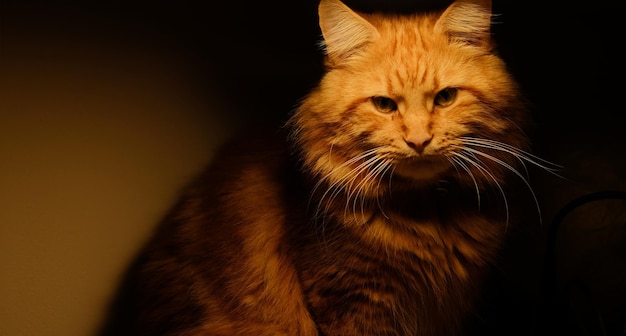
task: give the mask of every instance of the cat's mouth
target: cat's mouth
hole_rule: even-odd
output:
[[[451,165],[448,160],[439,156],[426,156],[418,158],[412,158],[399,160],[395,165],[394,173],[413,180],[420,181],[429,182],[433,180],[438,180],[441,175],[449,169],[450,169]]]

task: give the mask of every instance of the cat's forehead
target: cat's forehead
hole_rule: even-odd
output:
[[[446,63],[458,56],[457,52],[449,43],[448,37],[436,29],[436,18],[431,15],[416,15],[408,17],[391,17],[372,22],[376,27],[379,33],[379,37],[371,43],[370,48],[371,61],[376,63],[381,62],[379,66],[387,64],[396,67],[404,67],[408,69],[426,66],[435,66],[439,63]]]
[[[379,39],[371,44],[367,64],[363,64],[363,69],[373,69],[378,78],[387,82],[393,87],[408,86],[427,90],[434,88],[442,76],[449,76],[449,69],[455,67],[455,52],[446,46],[445,36],[435,36],[432,25],[427,22],[413,21],[407,20],[403,26],[396,25],[387,29],[381,29]]]
[[[427,42],[430,40],[438,40],[446,37],[435,29],[438,16],[431,14],[415,14],[413,15],[376,15],[369,17],[369,21],[376,28],[380,35],[378,42],[387,42],[391,43],[396,42],[401,42],[414,43]]]

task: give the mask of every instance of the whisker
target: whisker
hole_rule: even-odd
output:
[[[520,163],[528,177],[528,170],[525,163],[525,159],[528,159],[524,155],[518,152],[518,149],[513,146],[493,140],[487,139],[465,138],[464,143],[467,145],[472,145],[478,147],[486,148],[508,153],[514,156]],[[545,169],[551,171],[546,167],[542,167]],[[528,162],[534,163],[530,159]]]
[[[316,211],[313,218],[317,219],[323,216],[327,213],[332,202],[332,200],[345,186],[341,183],[344,178],[343,178],[330,184],[320,198],[317,203]],[[321,178],[319,178],[312,191],[309,200],[309,204],[310,204],[317,190],[323,183],[328,182],[329,179],[337,170],[342,169],[357,161],[363,156],[367,156],[370,151],[367,151],[356,157],[352,158],[333,168],[331,171]],[[331,143],[330,151],[332,151],[333,146]],[[329,155],[329,165],[331,159]],[[326,198],[329,200],[325,202]],[[322,206],[326,203],[325,207]]]
[[[539,216],[540,222],[542,221],[541,216],[541,212],[539,203],[535,193],[527,179],[517,170],[512,166],[502,160],[473,148],[465,147],[464,150],[469,151],[486,158],[492,161],[497,163],[512,172],[516,175],[522,180],[529,190],[532,196],[536,206]]]
[[[374,172],[375,179],[377,179],[376,190],[380,190],[381,181],[385,175],[385,173],[389,170],[391,163],[390,159],[385,159],[381,158],[380,162],[378,163],[376,168]],[[381,212],[385,218],[389,217],[385,214],[380,202],[380,197],[381,193],[377,192],[375,195],[376,197],[376,201]]]
[[[363,216],[366,198],[366,197],[361,196],[366,187],[378,179],[376,186],[376,190],[379,190],[381,181],[386,171],[388,171],[391,164],[391,160],[385,159],[378,152],[375,158],[367,160],[366,175],[359,183],[349,197],[352,197],[353,208],[353,212],[356,216],[357,210],[357,201],[361,199],[361,213]],[[375,195],[380,209],[379,196],[377,192]]]
[[[313,189],[312,196],[320,185],[328,181],[329,177],[333,175],[337,170],[342,169],[374,153],[376,149],[371,149],[364,152],[359,155],[348,160],[344,162],[340,165],[332,169],[331,172],[327,173],[324,177],[320,178]],[[338,180],[334,182],[329,186],[327,190],[320,199],[320,204],[322,200],[326,197],[329,192],[334,189],[333,193],[331,194],[332,198],[335,193],[343,189],[343,182],[349,178],[345,176]],[[332,144],[331,149],[332,151]]]
[[[474,175],[466,164],[460,159],[456,157],[451,157],[447,158],[452,162],[456,170],[456,165],[458,165],[469,175],[472,180],[474,184],[477,198],[478,207],[480,208],[481,199],[480,196],[480,190],[476,179]],[[459,155],[461,154],[456,154]]]
[[[380,171],[379,176],[377,187],[379,189],[382,182],[383,178],[387,172],[388,172],[392,165],[391,164],[392,161],[390,159],[386,159],[382,164],[384,166],[382,170]],[[376,194],[376,200],[378,207],[382,214],[386,219],[390,219],[389,218],[385,212],[380,202],[380,194]],[[388,183],[391,183],[391,174],[393,174],[393,168],[389,178],[390,182]],[[391,185],[388,186],[391,187]]]
[[[318,201],[316,211],[314,216],[315,220],[322,218],[327,214],[328,214],[334,199],[343,191],[350,187],[346,183],[358,174],[358,167],[362,167],[361,163],[357,168],[348,170],[349,171],[329,185]],[[309,203],[311,202],[316,190],[324,183],[329,181],[330,177],[338,171],[368,157],[376,154],[377,150],[375,147],[374,149],[370,149],[350,159],[335,167],[328,173],[324,177],[319,179],[313,189],[309,199]],[[322,221],[319,225],[320,230],[318,232],[324,242],[329,243],[325,236],[325,221]],[[332,151],[333,146],[331,145],[330,151]]]
[[[506,213],[506,222],[508,227],[509,219],[509,207],[505,192],[495,176],[484,166],[484,162],[477,158],[474,160],[461,153],[468,153],[471,154],[471,152],[467,152],[468,148],[461,147],[457,146],[453,146],[463,150],[459,153],[454,153],[454,155],[463,160],[467,162],[476,168],[483,173],[483,175],[492,179],[502,195]]]
[[[329,212],[335,198],[343,193],[345,196],[345,209],[346,215],[351,204],[353,213],[357,215],[357,205],[359,200],[361,200],[361,212],[363,215],[366,197],[363,196],[367,186],[377,179],[381,179],[389,168],[391,161],[382,159],[380,156],[381,147],[375,147],[367,150],[332,168],[332,170],[318,180],[314,188],[309,203],[317,190],[325,183],[330,183],[327,187],[323,194],[319,197],[315,214],[315,218],[320,218]],[[331,180],[332,176],[347,168],[348,170]],[[329,153],[329,160],[333,148],[332,144]],[[363,177],[357,182],[359,175]]]
[[[347,196],[346,203],[346,211],[351,199],[354,199],[353,204],[353,211],[356,212],[356,200],[358,199],[363,187],[371,178],[371,167],[380,159],[375,156],[373,156],[361,163],[350,172],[350,182],[351,183],[347,184],[349,192]],[[354,185],[355,181],[361,173],[365,175],[358,184]]]
[[[485,139],[469,137],[460,137],[463,143],[485,148],[506,152],[514,156],[523,163],[525,161],[533,164],[538,167],[543,169],[559,177],[563,177],[556,173],[564,167],[541,158],[533,154],[506,143],[490,139]]]

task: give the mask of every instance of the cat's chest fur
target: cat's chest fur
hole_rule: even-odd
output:
[[[355,333],[368,334],[376,330],[376,335],[451,334],[457,331],[456,321],[471,308],[468,304],[477,293],[477,280],[498,248],[502,232],[496,228],[503,224],[486,215],[490,212],[483,207],[481,214],[474,199],[468,199],[456,189],[450,194],[435,187],[415,194],[399,194],[396,201],[338,207],[336,215],[314,221],[301,232],[297,268],[307,304],[323,334],[338,335]]]

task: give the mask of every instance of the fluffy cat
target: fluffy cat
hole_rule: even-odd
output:
[[[519,89],[495,51],[490,37],[491,1],[457,0],[443,11],[405,15],[356,13],[338,0],[320,0],[319,19],[326,55],[326,71],[318,86],[304,98],[282,131],[249,135],[223,148],[216,161],[190,188],[147,247],[132,286],[134,301],[133,335],[325,335],[329,336],[370,335],[453,335],[460,332],[464,320],[472,311],[484,277],[500,248],[511,219],[507,197],[507,179],[522,177],[515,168],[523,162],[537,163],[535,158],[523,150],[528,146],[523,130],[528,124],[526,110]]]

